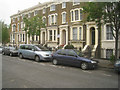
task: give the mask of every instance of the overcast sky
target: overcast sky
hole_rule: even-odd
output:
[[[49,1],[50,0],[0,0],[0,20],[4,21],[6,24],[10,24],[10,16],[17,13],[19,9],[20,10],[23,10],[32,6],[36,5],[40,2],[41,3]]]

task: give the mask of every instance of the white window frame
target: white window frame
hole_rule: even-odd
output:
[[[38,10],[35,10],[34,12],[34,16],[36,16],[38,14]]]
[[[22,34],[20,34],[20,42],[22,42]]]
[[[82,8],[75,8],[77,9],[73,9],[70,11],[71,15],[71,22],[73,22],[82,21],[83,17],[83,15],[80,11],[84,9]],[[78,20],[75,20],[75,11],[78,10]],[[73,12],[73,13],[72,14],[72,12]],[[82,16],[82,17],[81,18],[81,16]]]
[[[43,8],[43,14],[47,13],[46,12],[46,8]]]
[[[66,2],[62,2],[62,9],[65,8],[66,8]]]
[[[113,36],[111,30],[110,31],[111,28],[109,24],[107,24],[106,27],[106,40],[113,40]],[[107,25],[108,27],[110,29],[107,29]]]
[[[22,40],[24,43],[25,39],[25,34],[22,34]]]
[[[55,16],[53,15],[51,15],[51,23],[54,24],[55,18]]]
[[[56,41],[56,30],[54,30],[54,41]]]
[[[82,40],[82,27],[79,27],[79,40]]]
[[[42,19],[45,24],[46,22],[46,17],[44,16],[43,15]],[[45,21],[44,22],[44,20],[45,20]]]
[[[79,10],[77,10],[76,10],[74,11],[75,15],[75,21],[79,21]],[[76,17],[76,16],[77,16],[77,20]],[[76,13],[76,12],[77,11],[77,14]]]
[[[57,6],[53,4],[53,5],[50,6],[50,11],[55,11],[56,7]]]
[[[65,23],[66,23],[66,12],[62,12],[62,24]],[[64,15],[65,15],[65,16],[64,17]],[[65,20],[65,21],[64,22],[64,20]]]
[[[79,0],[73,0],[73,7],[75,5],[79,5],[80,4]]]
[[[20,35],[18,33],[17,39],[18,37],[18,43],[20,40]]]
[[[20,21],[20,17],[18,16],[17,20]]]
[[[22,21],[21,23],[21,29],[25,28],[24,27],[24,23]]]
[[[15,18],[13,18],[13,24],[15,22]]]
[[[72,28],[73,40],[78,40],[77,36],[78,28],[77,27],[74,27]],[[74,30],[75,30],[77,31],[75,32]],[[77,28],[75,29],[73,28]]]
[[[16,31],[16,25],[14,23],[12,26],[12,31]]]
[[[49,30],[49,37],[49,41],[52,41],[52,34],[53,33],[52,31],[53,30]],[[52,33],[51,32],[50,34],[51,31]]]
[[[19,30],[19,22],[17,26],[18,32]]]

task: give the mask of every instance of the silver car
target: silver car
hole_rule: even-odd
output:
[[[38,45],[24,44],[25,45],[20,45],[18,52],[19,58],[22,58],[20,59],[25,58],[33,59],[38,62],[39,61],[43,60],[46,61],[52,60],[52,52],[50,51],[46,48],[42,46]]]
[[[2,53],[3,48],[4,47],[0,46],[0,53]]]

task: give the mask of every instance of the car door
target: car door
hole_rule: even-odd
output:
[[[10,48],[8,47],[6,47],[5,50],[5,54],[9,54],[9,52]]]
[[[23,56],[23,57],[28,58],[29,58],[28,55],[28,49],[29,51],[28,45],[24,45],[24,47],[21,51],[21,52]]]
[[[67,60],[66,58],[68,65],[77,66],[78,66],[80,62],[79,63],[78,57],[74,51],[75,50],[67,50],[67,55],[66,56]]]
[[[58,61],[59,63],[64,64],[66,63],[66,50],[61,50],[58,52],[57,53],[55,56],[55,57]]]
[[[31,45],[29,45],[27,53],[27,57],[31,59],[34,59],[35,55],[35,47]]]

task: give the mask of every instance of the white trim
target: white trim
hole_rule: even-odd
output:
[[[80,10],[83,10],[83,8],[74,8],[76,9],[71,9],[70,12],[71,18],[71,22],[72,22],[82,21],[80,18]],[[75,20],[75,11],[78,10],[78,20]],[[72,20],[72,10],[73,12],[73,21]]]
[[[65,11],[61,13],[62,15],[62,24],[66,23],[66,21],[67,17],[66,19],[67,15]],[[63,14],[65,14],[65,23],[63,20]]]

